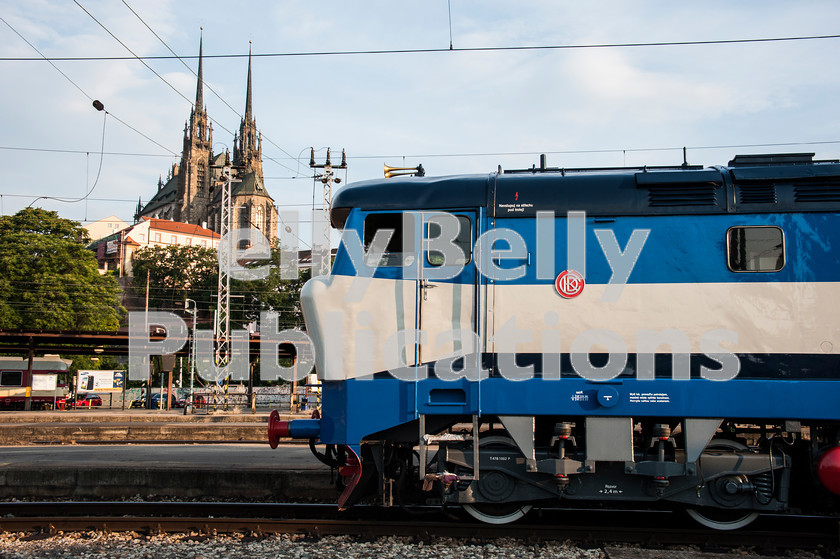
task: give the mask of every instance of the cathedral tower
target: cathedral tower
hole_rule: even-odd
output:
[[[178,182],[174,220],[203,226],[208,219],[207,205],[210,201],[209,196],[211,180],[211,172],[210,167],[213,159],[212,146],[212,126],[209,122],[203,99],[203,37],[200,43],[196,101],[184,130],[183,149]]]
[[[251,54],[249,49],[245,113],[241,120],[238,134],[233,139],[233,162],[226,151],[213,156],[212,126],[209,121],[203,98],[203,38],[200,42],[196,97],[194,106],[184,130],[183,149],[180,165],[174,167],[165,185],[159,180],[158,191],[143,208],[139,207],[135,218],[148,217],[167,219],[203,226],[217,232],[221,229],[220,214],[223,183],[222,167],[232,165],[234,181],[231,188],[232,224],[234,228],[257,228],[272,242],[277,236],[278,213],[273,200],[265,188],[262,162],[261,139],[253,114],[252,99]]]
[[[244,116],[241,120],[238,137],[234,137],[234,166],[244,169],[244,173],[255,172],[258,176],[263,177],[261,150],[261,134],[259,134],[253,114],[252,105],[251,55],[249,46],[249,55],[246,96],[246,106]]]

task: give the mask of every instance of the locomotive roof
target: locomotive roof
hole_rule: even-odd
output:
[[[458,209],[486,207],[489,215],[500,217],[533,217],[537,211],[554,211],[558,216],[570,211],[584,211],[593,216],[828,211],[840,211],[840,164],[836,161],[811,161],[812,154],[739,156],[725,166],[703,168],[695,167],[548,170],[434,177],[411,177],[371,180],[350,184],[337,191],[332,203],[333,226],[342,227],[350,209],[391,210]]]

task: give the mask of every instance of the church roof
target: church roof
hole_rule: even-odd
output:
[[[173,203],[176,199],[178,180],[178,176],[174,174],[167,182],[149,201],[143,208],[141,214],[146,214],[168,204]]]
[[[262,178],[258,177],[256,173],[252,172],[242,177],[242,180],[231,194],[236,196],[247,195],[252,195],[263,196],[271,199],[271,198],[264,186]]]
[[[265,188],[261,178],[255,172],[251,172],[241,177],[241,182],[234,182],[232,186],[231,197],[242,196],[261,196],[267,198],[273,202],[273,198],[270,196]],[[222,186],[216,189],[213,198],[212,203],[220,202],[222,194]]]

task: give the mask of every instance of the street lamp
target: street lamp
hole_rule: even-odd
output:
[[[197,303],[193,300],[188,298],[185,301],[185,312],[192,314],[192,335],[189,359],[190,379],[190,383],[189,404],[191,413],[194,413],[194,396],[193,392],[194,386],[194,375],[196,360],[196,343],[195,343],[196,327]],[[186,412],[186,404],[185,406],[185,414]]]

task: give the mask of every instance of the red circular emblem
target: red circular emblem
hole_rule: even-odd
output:
[[[559,295],[565,298],[573,298],[579,295],[583,290],[585,283],[583,276],[578,272],[574,270],[566,270],[558,275],[555,281],[555,287]]]

